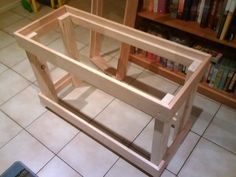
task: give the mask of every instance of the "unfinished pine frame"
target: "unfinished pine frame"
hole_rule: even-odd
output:
[[[210,59],[210,55],[195,50],[166,40],[105,19],[68,6],[63,6],[42,18],[19,30],[14,34],[19,45],[26,50],[30,62],[37,79],[40,89],[40,98],[43,104],[49,108],[93,138],[136,166],[152,176],[159,176],[162,172],[181,144],[191,127],[192,123],[190,117],[193,102],[193,98],[196,91],[197,85],[201,79]],[[185,83],[175,96],[169,93],[160,99],[129,85],[110,76],[87,66],[78,60],[79,51],[76,47],[72,23],[89,29],[95,36],[101,34],[119,40],[124,45],[130,46],[131,45],[153,53],[184,65],[188,68],[187,75]],[[81,80],[85,81],[88,83],[148,114],[155,118],[155,123],[150,160],[136,152],[108,134],[79,117],[74,110],[76,108],[68,108],[58,96],[59,92],[70,83],[79,86]],[[62,36],[68,55],[55,51],[40,43],[37,39],[49,31],[60,28]],[[69,73],[54,84],[50,76],[46,65],[47,61],[65,70]],[[96,41],[91,40],[95,43],[91,47],[92,53],[91,60],[95,57],[103,58],[96,53],[100,47],[96,46]],[[119,61],[117,70],[121,70],[125,78],[126,73],[126,68],[127,62]],[[171,145],[166,145],[170,136],[170,131],[171,126],[175,127]],[[126,56],[129,50],[124,50],[119,60],[123,60],[122,56]],[[98,66],[104,66],[104,63],[96,62]]]

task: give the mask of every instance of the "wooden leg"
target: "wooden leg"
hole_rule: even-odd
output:
[[[92,58],[100,55],[101,45],[101,34],[94,31],[91,31],[90,40],[90,58]],[[102,16],[103,8],[103,0],[92,0],[91,3],[91,13],[99,16]]]
[[[58,22],[60,27],[61,32],[64,44],[67,51],[68,55],[76,60],[80,59],[79,58],[79,54],[77,48],[74,31],[73,29],[73,25],[71,20],[69,16],[65,15],[67,16],[62,16],[58,18]],[[75,86],[79,86],[79,85],[81,82],[78,77],[74,76],[72,76],[72,81]]]
[[[54,85],[50,77],[48,69],[46,63],[43,62],[38,58],[34,55],[28,52],[26,52],[27,55],[33,70],[38,82],[40,90],[42,93],[51,99],[57,102],[58,100],[58,99]]]
[[[130,45],[123,43],[121,45],[120,53],[120,57],[118,62],[116,78],[119,80],[123,80],[125,78],[127,70],[129,57],[130,51]],[[134,1],[126,0],[125,14],[124,17],[123,24],[132,27],[134,27],[138,4],[138,0],[132,0]]]
[[[157,119],[155,119],[154,128],[153,138],[152,143],[151,160],[154,164],[159,165],[161,162],[167,149],[168,140],[170,132],[171,124],[169,123],[164,122]]]

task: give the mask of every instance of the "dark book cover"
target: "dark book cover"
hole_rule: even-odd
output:
[[[178,9],[178,11],[177,18],[182,19],[183,12],[184,8],[185,0],[179,0]]]
[[[208,27],[212,29],[213,29],[213,28],[215,17],[216,16],[219,3],[220,0],[213,0],[212,5],[212,6],[208,19]]]
[[[226,36],[225,39],[229,41],[234,40],[236,33],[236,12],[235,10],[234,15],[232,21]]]
[[[185,0],[183,12],[182,19],[187,21],[190,20],[190,16],[191,8],[193,1],[194,0]]]
[[[197,16],[198,8],[199,4],[199,0],[193,0],[190,12],[190,19],[191,21],[195,21]]]
[[[211,8],[211,6],[212,0],[206,0],[204,6],[202,17],[200,25],[200,27],[204,27],[203,28],[207,27],[208,23],[208,18]]]
[[[178,8],[179,0],[170,0],[169,10],[170,14],[170,17],[173,18],[177,18],[178,10]]]
[[[167,3],[168,5],[167,0],[158,0],[158,2],[157,13],[162,14],[167,13]]]

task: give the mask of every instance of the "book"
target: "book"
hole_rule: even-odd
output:
[[[203,7],[203,12],[201,20],[200,27],[204,27],[203,28],[207,27],[208,22],[208,18],[210,11],[212,0],[205,0],[204,9]]]
[[[210,79],[209,84],[210,87],[214,87],[215,82],[216,80],[217,74],[219,70],[219,66],[221,66],[219,64],[215,64],[214,66],[213,64],[213,69],[212,74]]]
[[[178,6],[179,0],[171,0],[170,3],[169,7],[170,17],[173,18],[177,18],[178,10]]]
[[[213,26],[215,21],[213,20],[215,20],[215,16],[216,16],[220,0],[213,0],[211,12],[210,12],[208,20],[208,27],[212,29],[213,29]]]
[[[193,0],[185,0],[183,12],[182,17],[182,19],[188,21],[190,18],[191,7],[193,2]]]
[[[149,12],[153,12],[154,6],[154,0],[149,0],[148,10]]]
[[[201,0],[199,4],[198,11],[198,16],[197,21],[200,25],[202,17],[203,13],[204,6],[205,4],[205,0]]]
[[[153,8],[153,12],[156,13],[158,12],[158,1],[161,1],[159,0],[154,0]]]
[[[177,18],[182,19],[182,18],[184,7],[185,0],[179,0],[178,9],[178,11]]]
[[[222,7],[224,8],[223,11],[223,12],[220,17],[218,26],[217,31],[217,38],[220,38],[221,34],[222,31],[224,26],[228,11],[230,7],[231,1],[233,0],[227,0],[223,3],[227,2],[226,3],[225,5],[224,3],[225,7],[226,8]]]
[[[226,40],[231,41],[235,38],[236,32],[236,12],[235,10],[234,14],[231,25],[230,25],[229,29],[225,38]]]
[[[197,12],[199,1],[200,0],[193,0],[192,5],[190,11],[190,19],[191,21],[195,21],[197,16]]]
[[[159,14],[163,14],[167,12],[166,9],[167,11],[167,0],[159,0],[158,3],[157,11]]]
[[[220,40],[223,40],[225,37],[228,30],[233,16],[236,6],[236,1],[234,0],[232,0],[230,4],[230,8],[229,8],[225,22],[220,36]]]
[[[233,90],[236,80],[236,73],[235,71],[230,82],[229,87],[228,85],[228,90],[229,92],[233,92]]]

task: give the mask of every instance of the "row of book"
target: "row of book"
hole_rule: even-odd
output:
[[[209,66],[202,79],[203,82],[207,83],[210,87],[222,90],[228,92],[236,92],[236,61],[232,59],[226,57],[220,52],[201,45],[197,44],[187,36],[188,37],[183,37],[180,33],[180,36],[170,35],[172,34],[163,33],[162,28],[160,30],[158,26],[151,26],[147,32],[160,37],[185,45],[212,55],[211,61]],[[135,53],[143,57],[152,64],[160,66],[168,70],[175,72],[186,74],[187,70],[187,67],[181,64],[172,61],[154,54],[148,51],[146,51],[136,48]]]
[[[236,15],[235,11],[236,5],[236,0],[143,0],[143,9],[156,13],[162,14],[165,13],[170,13],[170,17],[184,20],[189,21],[187,20],[195,21],[199,23],[201,27],[205,28],[206,27],[210,28],[216,31],[216,37],[222,40],[224,39],[229,40],[233,40],[235,36],[236,32]]]

